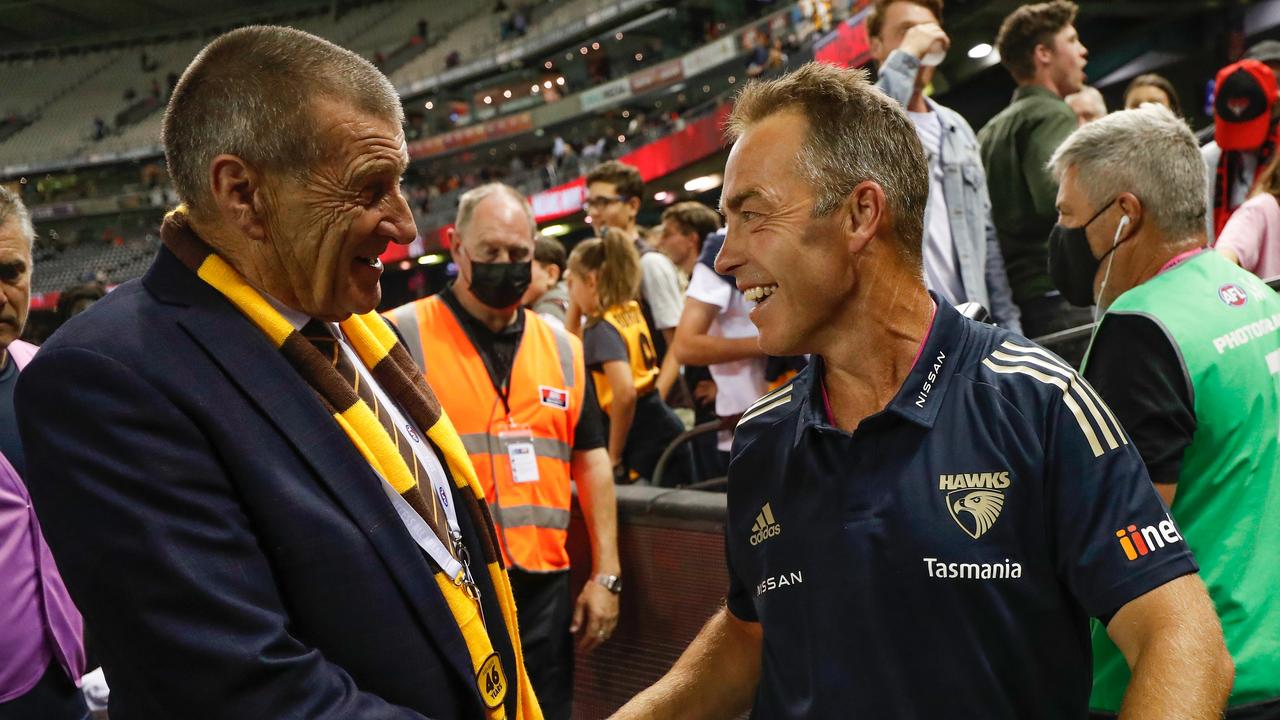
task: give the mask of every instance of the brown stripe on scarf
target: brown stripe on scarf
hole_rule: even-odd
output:
[[[189,224],[186,212],[180,209],[171,212],[164,218],[160,230],[162,242],[187,266],[196,272],[207,257],[213,253],[212,249],[195,235]]]
[[[296,328],[286,338],[280,349],[289,361],[318,393],[332,412],[344,412],[356,404],[359,400],[357,393],[341,376],[333,371],[332,363],[305,337]]]
[[[401,355],[408,357],[408,353],[397,343],[388,354],[379,361],[371,370],[374,377],[391,396],[404,398],[403,408],[420,427],[426,430],[434,426],[439,420],[442,414],[440,405],[434,394],[423,379],[421,371],[414,366],[412,372],[408,372],[395,358],[397,349]]]
[[[485,529],[481,532],[482,545],[486,564],[496,562],[500,568],[505,569],[505,564],[501,555],[497,550],[499,541],[496,532],[496,527],[492,519],[491,512],[487,502],[466,503],[473,523],[476,527]]]

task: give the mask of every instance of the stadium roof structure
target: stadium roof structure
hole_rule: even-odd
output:
[[[126,44],[159,36],[195,31],[227,24],[242,24],[247,20],[291,13],[328,12],[357,3],[315,0],[221,0],[215,3],[193,3],[188,0],[0,0],[0,55],[37,54],[81,47],[94,48],[115,44]]]

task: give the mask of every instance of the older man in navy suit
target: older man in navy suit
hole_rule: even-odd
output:
[[[465,452],[428,388],[405,371],[413,363],[378,316],[380,255],[390,243],[408,244],[417,233],[398,181],[408,161],[399,99],[387,79],[364,59],[313,36],[288,28],[248,27],[221,36],[200,53],[177,84],[162,129],[168,167],[183,203],[160,228],[165,246],[142,281],[127,283],[61,329],[26,370],[16,391],[31,494],[69,588],[93,630],[112,691],[111,720],[142,718],[318,719],[541,718],[523,669],[509,586],[492,543],[492,526]]]

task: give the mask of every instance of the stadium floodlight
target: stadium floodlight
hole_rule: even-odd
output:
[[[556,79],[556,84],[560,86],[566,85],[565,84],[565,79],[562,75]]]
[[[667,200],[670,195],[670,193],[666,191],[660,191],[655,193],[653,197],[654,201],[659,203],[663,203]]]
[[[622,40],[624,36],[622,32],[617,32],[614,37],[616,38],[614,39],[620,41]]]
[[[972,47],[968,52],[968,57],[975,60],[984,58],[991,54],[993,47],[987,43],[980,43]]]
[[[570,232],[570,227],[565,224],[553,224],[543,229],[541,233],[549,237],[560,237]]]
[[[512,97],[512,91],[508,89],[503,92],[504,98],[508,98],[508,99]]]
[[[534,83],[531,87],[531,93],[538,93],[540,90],[540,86]]]
[[[434,105],[433,101],[427,101],[425,104],[425,109],[430,110],[434,109]]]
[[[705,192],[720,187],[723,181],[722,175],[717,174],[703,176],[694,178],[684,183],[684,190],[691,193],[698,193]]]
[[[492,102],[492,97],[490,96],[485,96],[484,99],[484,103],[487,104],[491,104]]]
[[[545,81],[544,80],[543,86],[547,89],[551,89],[553,83],[549,80]]]
[[[601,45],[597,42],[593,42],[591,48],[593,50],[599,50]]]

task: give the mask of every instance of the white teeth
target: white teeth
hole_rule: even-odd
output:
[[[744,296],[747,300],[758,303],[772,295],[778,287],[776,284],[767,286],[758,286],[750,288],[744,291]]]
[[[356,258],[363,263],[375,269],[381,269],[383,265],[382,261],[377,257],[368,258],[362,257]]]

